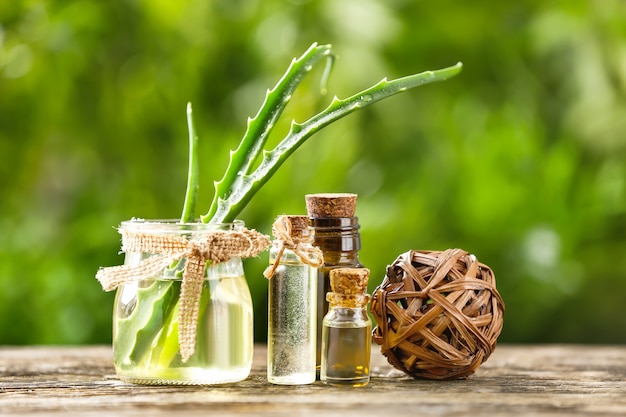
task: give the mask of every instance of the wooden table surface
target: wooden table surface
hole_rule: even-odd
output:
[[[224,416],[259,415],[286,416],[361,416],[365,415],[396,416],[478,416],[487,415],[510,416],[626,416],[626,346],[539,345],[535,346],[501,345],[475,374],[464,380],[442,382],[411,379],[388,365],[376,346],[372,350],[372,380],[368,386],[361,388],[337,388],[319,383],[302,386],[275,386],[266,381],[266,348],[257,345],[251,377],[240,383],[205,387],[139,386],[124,383],[115,378],[110,347],[0,347],[0,415],[65,415],[162,416],[176,414],[188,416],[219,415]]]

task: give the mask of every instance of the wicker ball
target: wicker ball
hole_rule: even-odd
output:
[[[504,303],[495,286],[495,278],[491,268],[477,261],[476,257],[460,249],[451,249],[444,251],[410,251],[401,255],[388,267],[384,280],[374,293],[371,306],[377,325],[373,332],[373,340],[381,346],[381,351],[392,365],[413,377],[440,380],[465,378],[472,374],[493,352],[503,324]]]

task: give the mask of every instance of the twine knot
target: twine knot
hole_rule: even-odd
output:
[[[293,228],[289,216],[279,216],[272,226],[272,233],[279,247],[275,262],[271,265],[267,267],[263,273],[264,276],[269,279],[273,277],[279,265],[280,261],[285,249],[291,250],[302,262],[315,268],[320,268],[323,264],[323,254],[320,248],[312,245],[312,235],[301,230],[300,233],[296,233]]]
[[[245,258],[257,256],[270,245],[269,237],[254,230],[246,229],[234,231],[216,231],[202,232],[200,236],[189,239],[181,235],[119,229],[122,236],[122,251],[126,253],[148,253],[153,255],[135,265],[125,265],[102,268],[97,272],[96,277],[105,291],[110,291],[128,282],[154,278],[176,261],[185,260],[181,285],[178,334],[181,358],[184,363],[195,353],[195,343],[197,330],[199,305],[208,260],[213,264],[225,262],[233,258]]]

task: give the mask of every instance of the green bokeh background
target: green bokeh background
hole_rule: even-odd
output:
[[[186,102],[193,102],[201,144],[202,184],[199,206],[204,213],[212,197],[212,181],[219,178],[245,129],[246,118],[255,114],[267,88],[273,86],[292,59],[314,42],[333,44],[338,57],[328,90],[344,98],[379,81],[464,62],[463,74],[451,80],[414,89],[351,115],[313,136],[275,175],[240,216],[248,226],[269,234],[275,215],[305,213],[304,194],[319,192],[358,192],[358,214],[362,227],[361,261],[372,270],[371,289],[382,279],[386,266],[407,249],[465,248],[494,269],[507,308],[501,342],[557,342],[626,343],[626,82],[626,3],[620,0],[475,2],[394,0],[189,0],[39,1],[0,1],[0,344],[110,343],[113,294],[103,292],[93,276],[99,267],[122,263],[115,226],[128,218],[178,218],[183,202],[187,161]],[[319,71],[312,74],[297,92],[272,140],[276,142],[292,117],[301,122],[329,102],[318,94]],[[268,253],[244,263],[255,306],[257,341],[264,341],[267,282],[261,275]]]

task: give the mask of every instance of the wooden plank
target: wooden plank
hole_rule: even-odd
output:
[[[476,373],[466,380],[444,382],[415,380],[390,367],[375,347],[373,352],[371,384],[362,388],[337,388],[317,383],[306,386],[276,386],[268,383],[265,376],[265,347],[257,346],[252,374],[247,380],[236,384],[207,387],[157,387],[130,385],[115,379],[110,347],[0,347],[0,415],[75,415],[164,416],[177,412],[187,416],[205,415],[213,413],[223,416],[259,415],[286,416],[354,416],[358,415],[403,416],[525,415],[554,416],[574,415],[613,416],[626,416],[626,346],[499,346],[491,357]]]

